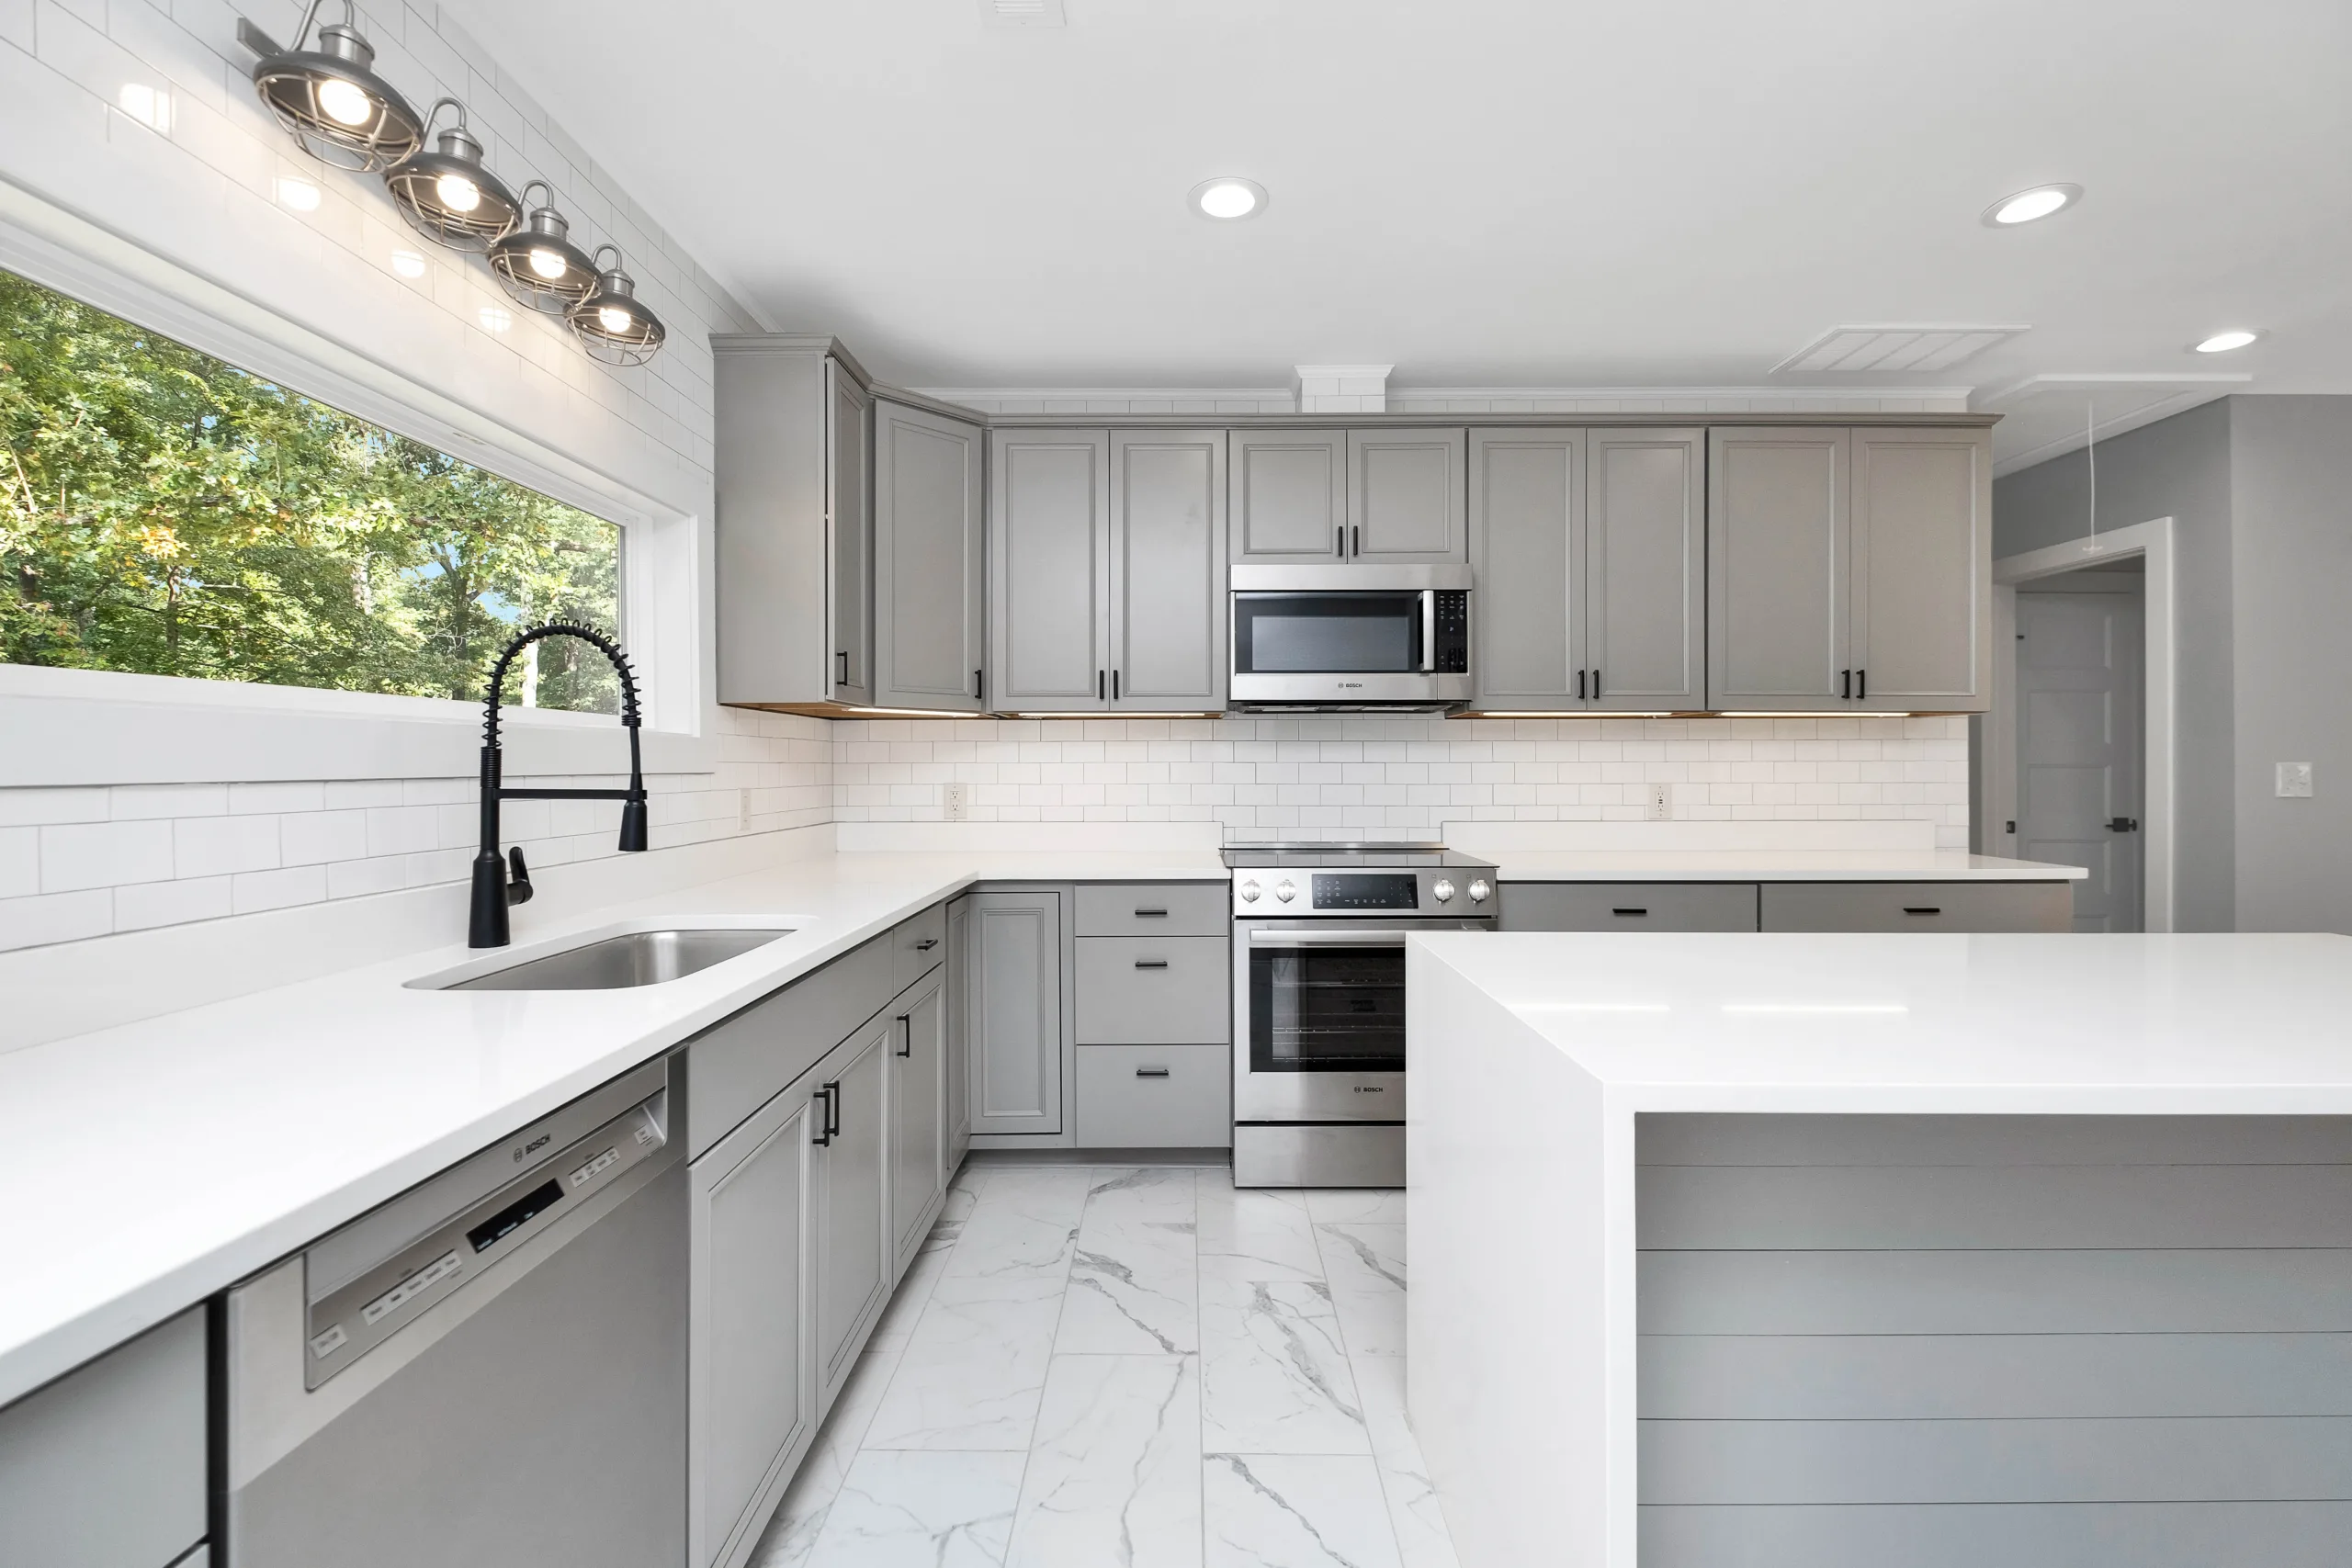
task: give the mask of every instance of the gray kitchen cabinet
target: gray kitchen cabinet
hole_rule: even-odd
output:
[[[1344,431],[1239,430],[1231,434],[1231,558],[1252,564],[1329,564],[1344,559],[1348,499],[1348,434]]]
[[[1711,432],[1708,572],[1709,707],[1717,710],[1955,712],[1983,709],[1990,693],[1990,442],[1984,430],[1892,429],[1717,429]]]
[[[1102,711],[1109,702],[1111,438],[1103,430],[1000,430],[991,432],[989,533],[990,619],[989,702],[995,709],[1020,712]]]
[[[1232,917],[1229,882],[1187,884],[1084,884],[1075,889],[1075,935],[1080,938],[1102,936],[1229,936]]]
[[[947,1134],[945,1169],[951,1172],[961,1167],[971,1135],[969,1052],[969,1013],[964,999],[968,996],[970,963],[970,898],[959,897],[949,903],[946,912],[946,955],[944,968],[944,1094]]]
[[[944,961],[946,907],[937,904],[898,923],[888,938],[891,950],[889,991],[893,995],[905,991]]]
[[[1227,518],[1227,434],[1223,430],[1117,432],[1111,438],[1112,500],[1109,513],[1111,710],[1115,711],[1221,711],[1227,680],[1226,592]]]
[[[1849,435],[1843,428],[1717,428],[1709,433],[1708,570],[1709,708],[1824,711],[1840,705],[1840,670],[1847,670]]]
[[[1981,429],[1863,429],[1851,431],[1849,656],[1856,680],[1854,707],[1864,711],[1962,710],[1984,706],[1990,694],[1991,433]]]
[[[1466,432],[1462,429],[1382,429],[1348,432],[1348,559],[1371,564],[1459,563],[1467,559],[1466,487]]]
[[[885,400],[876,402],[873,416],[874,702],[878,706],[976,713],[984,707],[985,637],[984,431],[976,424]]]
[[[936,970],[895,1000],[890,1010],[896,1032],[888,1061],[890,1145],[889,1202],[893,1240],[894,1280],[919,1250],[942,1204],[947,1170],[947,1109],[945,1101],[946,1016],[944,974]]]
[[[1476,583],[1473,626],[1477,708],[1555,710],[1585,705],[1584,479],[1586,432],[1570,429],[1481,429],[1471,432],[1468,465],[1469,553]]]
[[[1760,926],[1764,931],[1935,931],[1983,933],[2072,931],[2073,886],[2069,881],[2044,882],[1890,883],[1768,883],[1761,888]]]
[[[811,1376],[809,1254],[805,1247],[815,1137],[823,1129],[826,1103],[812,1076],[775,1097],[689,1166],[689,1563],[697,1568],[733,1568],[746,1559],[815,1431],[821,1412]]]
[[[854,1366],[868,1330],[888,1299],[896,1279],[888,1199],[890,1128],[888,1087],[889,1053],[898,1032],[895,1020],[887,1010],[831,1054],[816,1071],[826,1120],[822,1132],[811,1132],[813,1239],[817,1258],[815,1280],[815,1372],[821,1408],[828,1408]]]
[[[1055,1134],[1062,1132],[1062,898],[1056,890],[985,892],[969,895],[966,1016],[973,1134]]]
[[[0,1562],[40,1568],[167,1568],[193,1551],[200,1562],[207,1527],[208,1416],[206,1311],[198,1306],[0,1410]]]
[[[1222,933],[1214,936],[1080,937],[1076,943],[1077,1038],[1079,1044],[1202,1043],[1230,1039],[1230,936]]]
[[[1585,614],[1583,665],[1589,669],[1589,706],[1614,711],[1678,711],[1704,707],[1706,641],[1705,432],[1696,429],[1594,430],[1587,434],[1583,547]]]
[[[872,700],[871,421],[867,377],[838,343],[829,337],[778,334],[720,334],[713,337],[718,700],[729,705],[820,711]]]
[[[1506,883],[1501,890],[1500,924],[1503,931],[1582,932],[1609,931],[1680,932],[1749,931],[1758,931],[1758,889],[1755,884],[1624,883]]]

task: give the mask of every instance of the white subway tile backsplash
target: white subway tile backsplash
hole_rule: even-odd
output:
[[[326,868],[321,864],[252,872],[232,877],[232,912],[242,914],[321,901],[327,897]]]
[[[180,878],[208,877],[276,867],[279,864],[279,818],[274,816],[234,817],[219,816],[185,818],[174,824],[174,874]]]
[[[46,894],[109,887],[125,884],[165,880],[175,877],[172,821],[165,819],[58,825],[40,829],[41,891]]]
[[[231,876],[220,875],[164,882],[139,884],[114,888],[113,930],[122,931],[222,917],[232,912]]]
[[[0,899],[28,897],[39,892],[39,829],[28,827],[0,829]]]
[[[106,934],[113,929],[113,890],[100,887],[85,890],[0,900],[0,951],[71,941]]]
[[[109,817],[109,791],[103,787],[74,788],[0,788],[0,827],[35,824],[106,821]]]

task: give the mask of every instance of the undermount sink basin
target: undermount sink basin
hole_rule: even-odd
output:
[[[589,990],[638,987],[680,979],[792,933],[788,928],[759,929],[677,929],[623,933],[440,987],[449,990]]]

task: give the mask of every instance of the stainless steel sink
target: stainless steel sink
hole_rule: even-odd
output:
[[[456,990],[589,990],[643,987],[682,978],[787,935],[790,928],[663,930],[620,934],[439,987]]]

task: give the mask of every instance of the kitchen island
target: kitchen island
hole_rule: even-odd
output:
[[[2323,935],[1506,935],[1417,937],[1410,947],[1408,1399],[1464,1565],[1860,1564],[2336,1562],[2352,1524],[2352,939]]]

